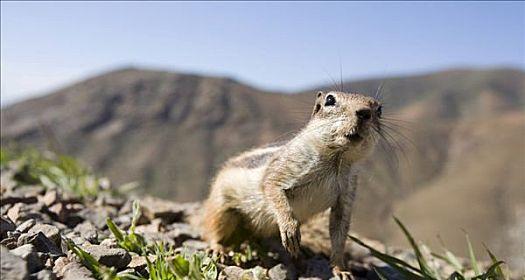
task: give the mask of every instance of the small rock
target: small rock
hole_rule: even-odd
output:
[[[9,209],[6,214],[10,220],[15,223],[19,223],[32,218],[36,220],[43,220],[44,218],[43,214],[40,211],[42,207],[40,204],[31,204],[17,203]]]
[[[66,234],[64,236],[65,238],[71,241],[75,244],[77,245],[81,245],[87,242],[89,243],[87,240],[82,237],[81,237],[79,232],[73,232],[73,231]]]
[[[53,268],[55,263],[53,259],[54,258],[47,258],[47,259],[44,264],[47,268],[51,268],[51,269]]]
[[[35,247],[31,244],[26,244],[10,251],[13,254],[21,258],[27,262],[27,267],[30,273],[33,273],[38,271],[42,269],[43,265],[36,251]]]
[[[72,231],[72,229],[71,229],[66,225],[62,223],[55,221],[53,221],[50,223],[49,224],[54,226],[58,228],[61,232],[66,231]]]
[[[161,219],[153,219],[150,224],[142,225],[136,227],[135,230],[138,233],[158,233],[161,231],[162,221]]]
[[[85,221],[85,222],[78,224],[74,229],[75,232],[79,232],[81,237],[91,243],[97,243],[98,241],[98,235],[97,230],[94,225],[90,222],[89,221]]]
[[[147,265],[146,257],[145,256],[133,255],[130,262],[127,266],[128,267],[136,270],[140,270],[144,269]]]
[[[14,231],[16,228],[15,224],[13,223],[9,220],[3,217],[0,217],[0,240],[2,240],[7,237],[7,232],[12,231]]]
[[[2,277],[2,279],[19,280],[24,280],[28,278],[28,272],[26,262],[21,258],[13,254],[4,246],[0,246],[0,274]]]
[[[57,245],[57,247],[60,247],[61,240],[60,237],[60,231],[56,226],[45,224],[35,224],[28,232],[28,234],[35,234],[39,232],[42,232],[43,234]]]
[[[39,197],[39,200],[47,206],[49,207],[59,201],[60,201],[60,196],[58,192],[59,191],[52,189],[54,190],[48,190],[45,194],[44,196]]]
[[[131,214],[119,214],[119,216],[115,217],[113,220],[113,221],[119,228],[126,229],[130,227],[132,219]],[[138,223],[140,224],[143,224],[148,222],[146,218],[144,216],[144,218],[146,221],[142,223]],[[141,217],[143,217],[142,215]]]
[[[22,208],[24,204],[20,203],[18,203],[13,206],[7,211],[7,217],[12,221],[17,222],[18,219],[20,215],[21,209]]]
[[[271,280],[278,280],[295,279],[297,278],[293,270],[292,269],[288,269],[284,264],[278,264],[270,269],[268,272],[268,275]]]
[[[263,267],[257,266],[251,269],[247,269],[245,270],[239,267],[235,266],[229,266],[224,268],[222,272],[226,278],[224,279],[239,280],[256,280],[269,279],[266,275],[266,271]]]
[[[147,267],[146,257],[142,256],[134,255],[132,256],[132,260],[128,265],[128,267],[141,274],[146,275],[148,274]],[[151,263],[152,263],[156,260],[156,256],[154,255],[149,255],[148,258]]]
[[[16,230],[12,231],[7,232],[7,235],[8,239],[9,237],[13,237],[17,238],[23,233],[21,233]]]
[[[52,268],[54,273],[59,277],[63,277],[63,269],[67,264],[71,262],[67,257],[58,257],[54,262],[53,268]]]
[[[222,271],[222,273],[227,277],[224,279],[243,279],[244,270],[242,268],[235,266],[226,266]]]
[[[144,214],[148,219],[152,220],[158,218],[162,219],[166,224],[170,224],[174,222],[181,221],[184,213],[183,209],[180,204],[175,203],[160,199],[151,197],[147,197],[139,202],[143,210]]]
[[[136,273],[134,272],[136,271],[130,268],[128,268],[123,270],[117,273],[117,277],[124,277],[124,279],[128,279],[129,278],[125,277],[127,275]]]
[[[171,230],[167,234],[174,239],[176,243],[177,244],[181,244],[185,241],[191,239],[199,239],[200,235],[198,231],[193,227],[188,224],[182,223],[175,223],[170,225]]]
[[[58,221],[63,223],[67,222],[68,216],[69,218],[69,213],[63,203],[57,203],[48,208],[48,211],[51,216],[52,216],[53,220]]]
[[[42,232],[39,232],[35,234],[24,233],[19,237],[17,242],[18,246],[22,246],[24,244],[33,244],[38,252],[49,253],[51,256],[56,257],[64,255],[60,249],[56,245],[56,244],[46,237]]]
[[[98,207],[95,209],[89,208],[85,208],[78,212],[77,215],[81,217],[85,220],[89,220],[95,227],[99,229],[103,229],[106,228],[106,219],[115,215],[117,211],[114,208],[110,207]]]
[[[62,268],[63,280],[95,280],[95,279],[92,275],[92,274],[87,268],[76,262],[71,262],[67,264]]]
[[[119,248],[118,244],[116,239],[112,238],[106,238],[108,239],[104,239],[101,243],[100,241],[100,246],[103,246],[109,248]]]
[[[130,263],[131,259],[130,254],[126,250],[119,248],[108,248],[103,246],[97,245],[88,245],[82,247],[86,252],[90,254],[98,261],[102,264],[107,266],[111,266],[118,269],[122,269],[126,267]]]
[[[4,239],[0,242],[0,244],[8,248],[9,249],[13,249],[17,247],[17,243],[18,237],[12,236],[13,237],[8,237]]]
[[[42,270],[37,273],[31,275],[30,278],[32,280],[55,280],[56,278],[56,276],[52,271],[48,270]]]
[[[204,251],[210,247],[208,243],[202,241],[196,240],[188,240],[184,242],[183,242],[182,246],[191,252],[198,251]]]
[[[35,225],[36,223],[35,219],[28,219],[28,220],[19,225],[16,229],[18,231],[22,233],[25,233]]]

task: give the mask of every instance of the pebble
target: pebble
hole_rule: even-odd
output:
[[[15,224],[8,219],[4,218],[5,217],[0,217],[0,240],[1,240],[7,237],[7,233],[16,229],[16,228]]]
[[[95,280],[95,279],[92,275],[92,274],[87,268],[76,262],[71,262],[67,264],[62,268],[63,280]]]
[[[91,255],[99,262],[104,265],[108,266],[112,266],[118,269],[122,269],[126,267],[130,262],[131,258],[130,254],[126,250],[119,248],[109,248],[99,245],[88,245],[83,247],[84,250]]]
[[[2,277],[2,279],[17,280],[24,280],[28,278],[29,273],[27,268],[26,261],[12,253],[4,246],[0,246],[0,274]]]
[[[57,247],[60,247],[61,242],[60,235],[60,231],[56,226],[45,224],[37,224],[35,225],[29,229],[28,234],[35,234],[39,232],[41,232],[49,239],[54,242]]]
[[[170,224],[181,220],[184,214],[183,209],[180,204],[175,203],[151,197],[147,197],[139,202],[144,214],[150,221],[154,219],[159,218],[163,220],[166,224]]]
[[[268,272],[268,275],[271,280],[278,280],[295,279],[297,278],[294,272],[292,269],[288,269],[284,264],[278,264],[270,269]]]
[[[36,223],[35,219],[28,219],[17,227],[16,230],[22,233],[24,233],[28,232],[31,227],[33,227]]]
[[[84,222],[79,224],[75,227],[73,231],[76,232],[80,233],[80,236],[84,239],[91,243],[97,243],[98,239],[98,233],[96,228],[92,223],[88,221],[84,221]]]
[[[42,270],[30,276],[30,278],[32,280],[53,280],[57,279],[55,274],[51,271],[49,270]]]
[[[46,237],[42,232],[37,232],[39,233],[33,234],[25,233],[20,235],[18,239],[17,244],[19,246],[26,244],[33,244],[38,252],[49,253],[52,257],[58,256],[62,256],[63,254],[61,250],[56,245],[56,244]]]
[[[9,251],[13,254],[21,258],[27,262],[27,267],[30,273],[33,273],[38,271],[42,269],[44,266],[41,261],[40,257],[39,257],[35,248],[32,244],[26,244]]]

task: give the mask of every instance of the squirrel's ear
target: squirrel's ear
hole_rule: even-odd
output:
[[[316,94],[316,102],[313,110],[312,115],[313,116],[320,111],[321,107],[319,99],[324,95],[324,92],[322,91],[318,91]]]
[[[321,107],[322,106],[318,103],[316,103],[313,110],[312,115],[313,116],[320,111]]]

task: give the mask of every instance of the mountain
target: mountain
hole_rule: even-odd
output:
[[[215,169],[230,155],[248,147],[272,141],[281,134],[297,127],[289,121],[295,117],[288,105],[293,103],[293,97],[261,91],[228,79],[133,69],[123,69],[93,78],[66,88],[50,95],[20,103],[2,110],[2,140],[14,140],[18,143],[43,146],[50,143],[66,153],[78,156],[92,166],[108,175],[118,183],[140,180],[147,192],[184,201],[198,200],[205,196],[207,184]]]
[[[525,72],[513,69],[471,70],[457,69],[420,75],[366,80],[343,83],[344,89],[373,95],[381,84],[385,115],[392,129],[393,147],[383,144],[371,158],[360,166],[362,173],[354,226],[358,232],[388,242],[401,243],[401,238],[391,221],[392,214],[396,214],[426,242],[434,244],[438,233],[447,245],[463,253],[463,229],[469,232],[474,242],[485,242],[501,255],[509,257],[525,256],[524,226],[525,198]],[[53,149],[79,157],[99,172],[105,174],[118,184],[138,180],[146,193],[181,201],[199,200],[206,196],[209,181],[225,159],[247,148],[291,137],[307,121],[317,88],[294,94],[284,94],[260,90],[231,79],[127,68],[103,74],[70,86],[49,95],[21,102],[2,109],[1,118],[2,145],[13,143]],[[329,85],[318,89],[331,89]]]

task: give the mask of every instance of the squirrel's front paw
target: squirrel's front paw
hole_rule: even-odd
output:
[[[294,220],[289,222],[280,227],[281,240],[284,247],[293,257],[297,257],[299,253],[301,237],[299,227],[299,222]]]
[[[335,279],[346,280],[353,280],[355,279],[351,273],[351,272],[343,270],[339,266],[335,266],[332,270],[333,274],[335,277]]]

